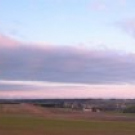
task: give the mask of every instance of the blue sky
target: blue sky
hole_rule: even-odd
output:
[[[131,33],[128,33],[123,26],[126,21],[134,19],[135,7],[134,9],[135,2],[132,0],[115,0],[111,1],[105,0],[22,0],[24,1],[18,0],[0,0],[0,32],[26,42],[33,42],[49,44],[58,45],[69,45],[73,46],[81,45],[86,46],[92,48],[107,48],[117,50],[131,51],[135,50],[135,42],[134,38]]]
[[[135,12],[135,1],[131,0],[11,0],[0,0],[0,98],[19,98],[24,97],[35,98],[36,96],[39,98],[44,97],[48,98],[67,97],[73,98],[74,97],[87,97],[122,98],[135,98],[135,93],[134,89],[135,85]],[[39,86],[41,81],[44,85],[44,87]],[[38,83],[38,88],[33,84]],[[78,91],[77,95],[74,89]],[[55,86],[56,82],[59,86]],[[69,93],[69,85],[71,90]],[[50,86],[54,85],[53,88]]]

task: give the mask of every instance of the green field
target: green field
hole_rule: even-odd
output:
[[[135,122],[129,122],[111,121],[90,121],[72,120],[68,120],[48,119],[36,117],[16,116],[3,116],[1,117],[0,118],[0,135],[135,135]]]

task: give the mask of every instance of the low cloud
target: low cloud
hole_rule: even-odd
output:
[[[33,98],[31,99],[38,98],[61,98],[103,98],[123,98],[128,99],[126,98],[134,99],[135,97],[135,93],[134,88],[135,90],[135,85],[91,85],[75,84],[77,85],[72,84],[60,83],[35,82],[19,81],[13,81],[15,82],[9,81],[4,81],[8,85],[0,85],[0,86],[4,88],[3,90],[0,90],[0,98],[7,99],[12,98],[10,99],[17,98]],[[0,83],[4,83],[2,82],[0,81]],[[37,83],[39,84],[37,87]],[[12,82],[12,86],[11,84]]]
[[[56,46],[43,46],[41,47],[29,45],[21,45],[19,42],[16,46],[11,49],[10,47],[0,48],[0,73],[1,79],[6,80],[15,80],[44,81],[57,82],[76,83],[99,84],[112,84],[135,83],[135,75],[132,73],[135,73],[135,54],[120,54],[116,52],[108,50],[91,50],[65,46],[58,47]],[[1,43],[0,44],[5,44]]]

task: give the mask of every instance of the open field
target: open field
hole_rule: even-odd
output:
[[[131,121],[135,122],[135,115],[133,114],[131,115],[127,114],[110,112],[108,113],[103,112],[97,113],[87,112],[79,111],[65,108],[46,108],[38,106],[32,105],[34,104],[28,104],[25,103],[21,104],[0,104],[0,112],[1,116],[4,115],[18,115],[40,117],[47,118],[60,119],[83,120],[95,120],[102,121],[100,120],[107,121]]]
[[[135,135],[135,121],[133,116],[128,116],[117,114],[92,113],[85,113],[81,112],[58,109],[50,109],[42,108],[35,106],[27,104],[15,105],[10,105],[6,104],[8,105],[2,105],[0,108],[0,135]]]
[[[0,135],[135,135],[135,122],[125,122],[111,121],[107,122],[99,121],[86,121],[62,120],[56,120],[39,118],[31,117],[12,117],[6,116],[0,118]]]

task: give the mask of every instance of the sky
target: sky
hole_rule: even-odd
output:
[[[111,1],[105,0],[22,0],[0,0],[0,98],[80,98],[135,98],[135,74],[134,76],[135,68],[135,7],[134,9],[135,1],[131,0],[115,0]]]

